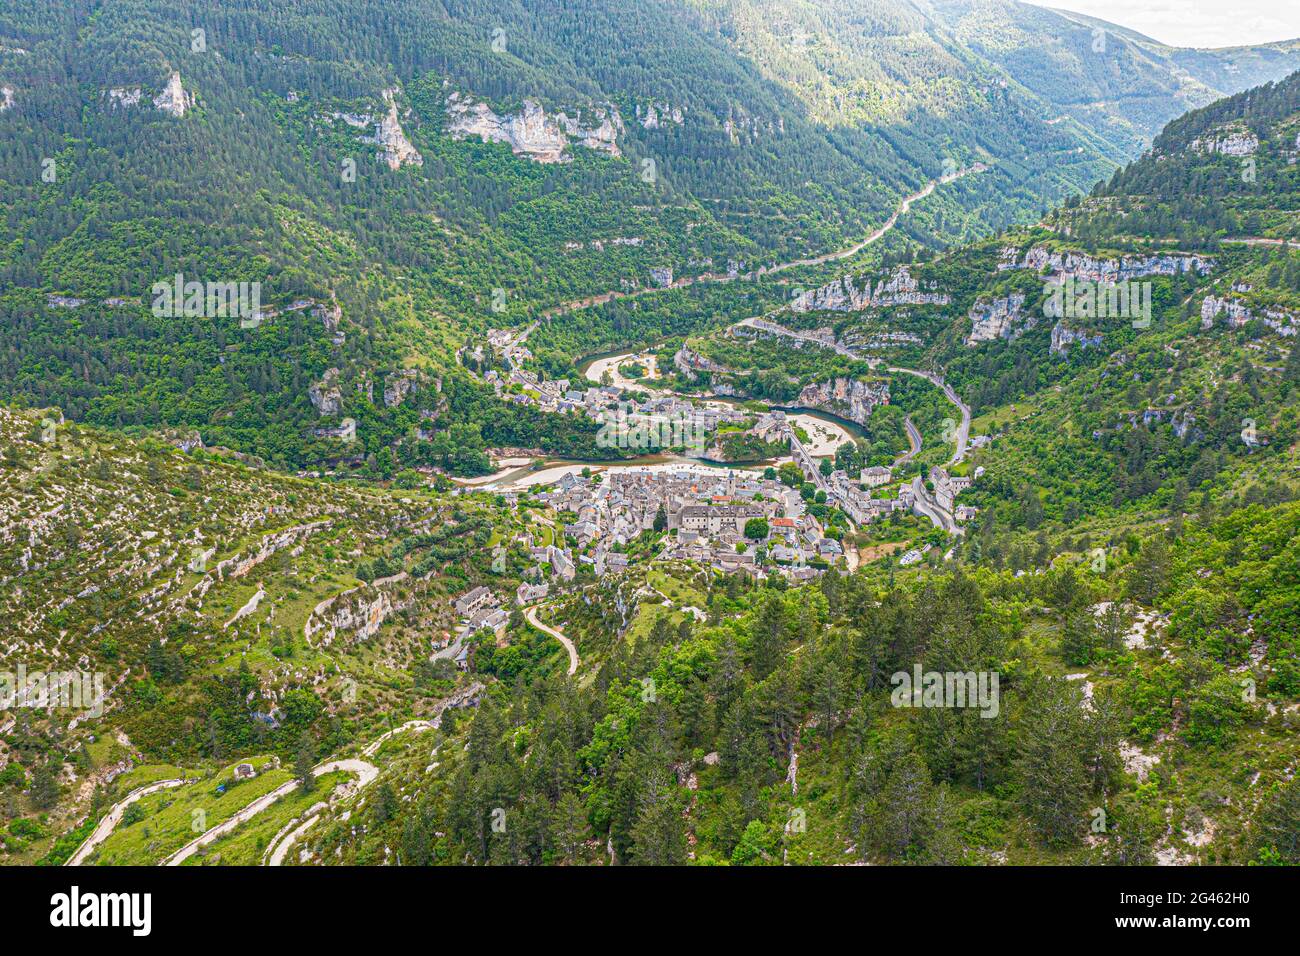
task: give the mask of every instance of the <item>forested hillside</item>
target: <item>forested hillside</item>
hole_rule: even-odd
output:
[[[469,332],[524,321],[561,303],[707,273],[735,273],[860,241],[927,180],[981,163],[982,174],[941,188],[904,228],[921,245],[966,238],[1019,221],[1106,174],[1183,103],[1210,99],[1210,84],[1169,99],[1174,67],[1120,32],[1108,53],[1081,47],[1077,21],[1016,3],[989,24],[983,11],[945,4],[933,13],[897,3],[787,5],[750,2],[457,2],[386,0],[358,7],[343,0],[311,0],[288,9],[267,0],[69,0],[40,11],[23,2],[0,3],[0,134],[2,355],[6,396],[98,424],[197,428],[203,439],[292,467],[341,464],[384,475],[405,464],[453,464],[465,474],[483,469],[486,446],[521,445],[595,453],[590,430],[534,420],[519,408],[497,405],[486,421],[469,413],[494,403],[463,378],[453,354]],[[150,316],[153,284],[180,276],[205,283],[259,282],[267,320],[247,326]],[[1015,39],[1009,28],[1059,35],[1052,61],[1095,78],[1087,97],[1131,118],[1125,129],[1081,115],[1058,124],[1059,97],[1039,80],[1043,65],[994,55]],[[394,409],[374,392],[414,368],[423,376],[413,398]],[[1235,57],[1281,74],[1293,53],[1272,46]],[[343,397],[337,414],[322,414],[308,390],[336,381]],[[329,433],[353,418],[365,449],[341,447]],[[420,414],[421,437],[405,440]],[[698,315],[672,316],[693,329]]]
[[[1297,45],[1181,51],[1098,21],[1014,3],[730,0],[68,0],[46,9],[0,0],[0,753],[0,862],[54,864],[285,865],[1300,864],[1300,604],[1300,77]],[[645,408],[706,433],[702,448],[608,436],[601,411]],[[77,684],[76,703],[43,698],[33,674]],[[924,674],[970,689],[946,701]]]

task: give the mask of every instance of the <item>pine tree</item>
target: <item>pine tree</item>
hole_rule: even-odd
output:
[[[317,784],[312,772],[315,761],[314,748],[309,734],[304,732],[300,739],[298,750],[294,765],[294,774],[304,792],[312,792]]]
[[[1060,647],[1062,658],[1071,666],[1085,666],[1091,663],[1097,642],[1097,626],[1093,616],[1088,610],[1080,610],[1068,615],[1062,629]]]
[[[1261,859],[1268,859],[1288,865],[1300,865],[1300,777],[1294,777],[1289,781],[1277,785],[1266,797],[1253,829],[1252,840],[1256,852]]]
[[[30,789],[30,797],[33,807],[39,810],[49,810],[56,805],[61,794],[61,787],[58,780],[56,762],[52,759],[41,763],[34,772]]]
[[[1079,691],[1063,679],[1038,678],[1033,682],[1018,718],[1018,751],[1015,762],[1022,805],[1040,839],[1049,846],[1068,846],[1077,842],[1084,824],[1089,782],[1082,755],[1081,701]]]
[[[376,824],[382,825],[392,819],[397,809],[397,797],[390,783],[385,781],[376,788],[373,804],[373,813]]]
[[[686,826],[682,814],[683,809],[672,772],[665,764],[652,767],[645,781],[645,786],[631,831],[632,846],[631,860],[635,865],[662,866],[683,865],[687,860]]]
[[[553,809],[551,817],[551,828],[556,846],[565,862],[572,863],[577,861],[579,852],[584,842],[590,838],[591,833],[586,811],[579,796],[572,791],[567,791],[560,796]]]
[[[757,678],[762,679],[772,672],[783,658],[786,648],[786,613],[784,601],[779,595],[770,594],[760,607],[754,621],[751,634],[752,642],[752,665]]]
[[[1156,847],[1163,830],[1158,795],[1154,784],[1141,784],[1134,793],[1126,794],[1119,799],[1108,828],[1112,835],[1112,851],[1114,862],[1120,865],[1133,866],[1150,866],[1156,863]]]

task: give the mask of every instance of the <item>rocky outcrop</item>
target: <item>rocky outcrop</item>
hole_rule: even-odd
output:
[[[802,390],[796,402],[798,406],[826,411],[860,424],[865,424],[876,406],[889,404],[890,394],[888,382],[870,382],[841,376],[822,383],[812,383]]]
[[[1233,296],[1218,297],[1210,295],[1203,300],[1201,310],[1201,327],[1205,330],[1212,328],[1217,317],[1222,314],[1230,327],[1239,328],[1256,319],[1280,335],[1287,337],[1295,337],[1300,330],[1300,315],[1280,307],[1264,307],[1257,313],[1249,303]]]
[[[396,612],[409,606],[409,602],[394,602],[388,590],[367,586],[347,591],[319,603],[310,614],[304,627],[304,637],[312,646],[328,646],[339,636],[346,636],[353,642],[362,642],[374,636],[384,622]]]
[[[335,303],[328,304],[319,303],[310,308],[312,317],[322,322],[325,329],[332,337],[334,345],[342,345],[346,340],[346,333],[340,327],[342,316],[341,308]]]
[[[999,268],[1021,268],[1050,273],[1058,278],[1072,276],[1077,280],[1105,283],[1114,283],[1149,276],[1170,276],[1194,272],[1203,276],[1214,268],[1214,260],[1196,254],[1166,254],[1102,259],[1073,251],[1052,251],[1043,246],[1036,246],[1029,249],[1021,262],[1017,264],[1014,258],[1007,260],[1006,255],[1010,250],[1004,250]]]
[[[185,90],[179,72],[173,72],[163,90],[153,101],[155,108],[174,117],[179,118],[183,117],[188,110],[193,107],[195,100],[194,95]]]
[[[1058,321],[1052,330],[1050,350],[1052,354],[1064,354],[1070,346],[1076,344],[1084,348],[1097,346],[1101,344],[1105,337],[1101,334],[1093,334],[1068,328],[1063,321]]]
[[[325,373],[321,381],[310,386],[308,390],[308,396],[317,414],[323,417],[337,416],[342,410],[342,393],[339,384],[340,371],[336,368],[330,368]]]
[[[918,282],[911,275],[908,266],[898,266],[887,278],[880,279],[873,288],[870,278],[864,277],[863,288],[856,287],[852,276],[845,276],[816,289],[803,292],[792,301],[791,309],[796,312],[817,311],[858,311],[871,307],[886,307],[898,305],[947,305],[951,300],[947,294],[934,291],[922,291]]]
[[[303,538],[312,535],[317,531],[331,526],[333,522],[327,519],[284,529],[264,537],[255,552],[228,558],[217,564],[211,573],[196,585],[195,591],[199,591],[199,585],[206,583],[210,586],[212,580],[226,580],[240,578],[278,552],[286,548],[297,548],[296,552],[302,550],[298,546]],[[201,591],[206,592],[207,587],[203,587]]]
[[[1253,155],[1259,148],[1259,139],[1248,130],[1222,130],[1217,134],[1195,139],[1190,145],[1193,151],[1209,154],[1218,154],[1231,157],[1243,157]]]
[[[160,436],[164,441],[185,453],[189,453],[195,450],[203,450],[205,446],[200,433],[197,429],[173,428],[175,429],[165,429],[160,432]]]
[[[615,157],[622,156],[617,140],[624,128],[619,112],[612,106],[592,109],[593,123],[584,123],[581,110],[571,119],[563,111],[549,117],[537,101],[526,99],[520,113],[501,116],[494,112],[488,104],[474,101],[467,96],[454,92],[447,99],[448,132],[455,138],[477,136],[484,142],[503,142],[509,144],[514,152],[542,163],[560,163],[572,161],[566,152],[571,140],[586,148],[606,152]]]
[[[5,85],[0,87],[0,112],[6,111],[12,108],[15,104],[15,91],[13,87]]]
[[[385,407],[394,407],[402,403],[405,399],[416,387],[419,381],[420,375],[419,371],[415,369],[404,369],[390,375],[386,378],[383,393],[383,402]]]
[[[1036,325],[1037,317],[1024,313],[1025,296],[1021,294],[1012,294],[1007,296],[976,302],[967,313],[973,326],[965,341],[968,347],[984,342],[1002,339],[1011,341]]]
[[[674,366],[683,374],[691,378],[702,372],[713,374],[725,374],[729,370],[720,364],[684,346],[674,355]]]
[[[657,104],[652,102],[644,109],[638,104],[636,108],[636,116],[642,127],[648,130],[657,129],[666,124],[681,125],[684,121],[683,109],[671,107],[667,104]]]
[[[106,92],[110,105],[114,107],[127,108],[138,106],[144,93],[140,87],[126,88],[111,88]]]
[[[337,426],[325,426],[312,429],[312,434],[316,437],[321,438],[338,439],[348,443],[356,438],[356,423],[354,418],[344,418]]]
[[[393,171],[405,165],[421,166],[424,162],[422,156],[409,141],[400,123],[396,101],[397,87],[384,90],[383,95],[388,107],[387,114],[378,121],[372,141],[380,147],[379,158],[385,162]]]

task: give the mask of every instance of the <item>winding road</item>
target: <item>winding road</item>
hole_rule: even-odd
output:
[[[613,291],[584,298],[559,305],[543,312],[542,316],[547,319],[579,309],[604,304],[617,299],[627,299],[672,289],[685,288],[696,284],[747,281],[795,268],[819,265],[851,257],[882,238],[895,227],[900,217],[908,212],[913,204],[930,195],[938,186],[950,183],[967,175],[984,171],[989,168],[981,162],[929,181],[919,190],[904,198],[885,223],[863,240],[847,248],[812,257],[798,259],[743,273],[730,274],[706,273],[692,277],[681,277],[667,287],[651,286],[627,292]]]
[[[164,860],[162,866],[177,866],[196,852],[267,809],[300,786],[296,779],[287,782],[252,802],[228,819],[208,830]],[[65,865],[78,867],[119,825],[127,807],[147,795],[191,782],[183,777],[156,782],[133,791],[109,811]],[[294,820],[272,839],[264,859],[272,866],[280,866],[290,847],[315,823],[326,804],[317,804],[307,811],[311,816],[295,826]],[[378,769],[368,761],[357,759],[341,759],[324,762],[311,770],[314,777],[339,771],[357,774],[355,789],[359,791],[370,785],[378,776]],[[373,757],[385,742],[397,734],[410,730],[423,731],[437,726],[437,718],[411,720],[381,735],[363,749],[362,756]],[[440,710],[459,703],[465,695],[481,689],[482,685],[477,683],[448,699]]]
[[[905,416],[904,423],[906,433],[910,447],[909,451],[898,457],[894,462],[892,467],[897,468],[911,461],[920,451],[922,447],[922,436],[909,416]]]
[[[363,749],[362,755],[366,757],[374,756],[385,742],[397,734],[410,730],[422,731],[432,729],[435,725],[433,721],[421,719],[416,719],[405,723],[385,733]]]
[[[574,644],[569,638],[557,630],[540,621],[536,615],[541,605],[535,605],[526,609],[525,616],[528,623],[543,632],[555,638],[564,646],[568,653],[570,661],[567,673],[570,677],[575,674],[579,666],[579,657]]]
[[[208,830],[163,861],[163,866],[178,866],[199,850],[232,831],[240,825],[268,808],[280,799],[300,787],[299,780],[295,779],[287,782],[252,802],[227,819]],[[358,775],[357,790],[364,789],[378,776],[378,769],[368,762],[356,759],[331,760],[312,769],[312,776],[316,777],[338,771],[354,773]]]
[[[941,389],[946,397],[959,411],[961,418],[954,437],[956,446],[955,452],[949,463],[958,464],[963,460],[967,452],[971,419],[970,407],[963,402],[952,387],[939,374],[900,367],[889,367],[888,371],[896,373],[906,373],[925,379]]]
[[[880,358],[863,354],[850,347],[843,345],[838,342],[828,342],[823,338],[812,333],[787,328],[762,316],[755,316],[739,321],[734,327],[744,326],[758,331],[789,338],[833,351],[842,356],[857,361],[864,361],[874,368],[882,362]]]
[[[914,511],[928,518],[939,528],[952,534],[963,534],[965,530],[958,527],[951,513],[944,510],[930,494],[925,486],[923,477],[919,475],[913,479],[912,486],[914,497]]]
[[[80,866],[84,861],[113,831],[120,822],[127,808],[140,799],[155,792],[183,785],[188,782],[184,777],[160,781],[138,788],[127,795],[124,799],[113,806],[96,827],[64,865],[71,866]]]

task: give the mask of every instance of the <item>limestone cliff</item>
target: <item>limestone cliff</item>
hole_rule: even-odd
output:
[[[889,383],[884,381],[871,382],[839,376],[824,383],[813,383],[803,388],[796,402],[798,406],[822,410],[864,425],[876,406],[889,404],[890,396]]]
[[[606,152],[615,157],[622,156],[617,140],[624,128],[619,112],[613,106],[592,108],[592,122],[584,123],[581,110],[571,118],[563,111],[549,117],[537,101],[526,99],[519,114],[498,115],[487,103],[475,102],[468,96],[453,91],[447,99],[448,132],[455,138],[478,136],[483,142],[507,142],[514,152],[542,163],[563,163],[572,160],[567,151],[571,140],[586,148]]]

